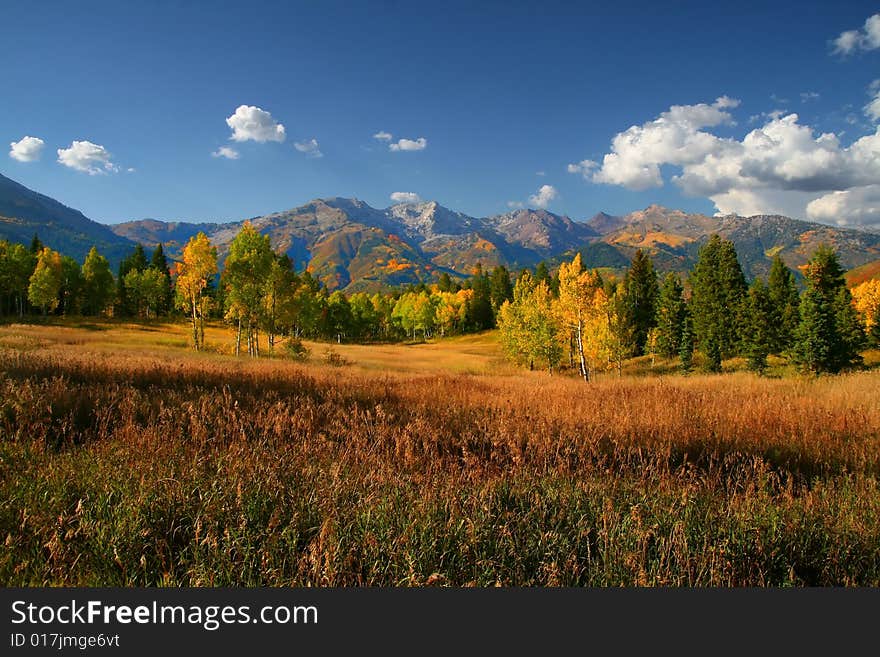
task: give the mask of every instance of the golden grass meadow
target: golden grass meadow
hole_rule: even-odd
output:
[[[0,326],[0,581],[6,586],[872,586],[880,585],[880,370],[821,377],[761,377],[745,372],[682,376],[636,361],[621,378],[609,373],[588,384],[567,376],[521,371],[505,363],[494,333],[409,345],[310,345],[311,360],[233,358],[231,330],[218,325],[207,328],[208,353],[188,351],[186,324],[62,321],[40,325]]]

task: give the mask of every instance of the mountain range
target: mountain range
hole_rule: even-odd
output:
[[[876,270],[880,255],[880,234],[807,222],[776,215],[714,217],[668,209],[657,205],[622,216],[599,213],[583,222],[540,209],[522,209],[482,219],[448,209],[433,201],[395,205],[380,210],[354,198],[317,199],[293,209],[248,219],[261,232],[268,235],[275,251],[289,254],[299,269],[307,267],[327,288],[370,291],[389,286],[436,280],[442,271],[454,276],[467,276],[479,262],[486,269],[502,263],[512,269],[547,261],[553,264],[580,251],[587,266],[623,270],[639,247],[651,255],[659,271],[687,271],[693,266],[700,248],[714,232],[734,242],[747,277],[767,274],[772,256],[778,254],[794,271],[806,262],[819,243],[834,245],[845,269]],[[244,221],[221,223],[189,223],[143,219],[112,225],[98,224],[78,212],[0,175],[0,238],[28,243],[36,232],[45,244],[81,260],[93,244],[115,264],[138,243],[150,248],[161,242],[170,258],[178,258],[186,241],[200,231],[208,234],[222,259]]]

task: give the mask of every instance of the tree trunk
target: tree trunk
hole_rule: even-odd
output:
[[[583,323],[579,318],[577,325],[577,332],[576,337],[580,371],[582,377],[585,382],[589,382],[589,371],[587,367],[583,345]]]
[[[198,329],[197,308],[197,301],[194,295],[191,299],[192,311],[192,327],[194,344],[194,348],[197,352],[199,349],[199,333]]]
[[[236,357],[240,356],[241,350],[242,326],[241,318],[239,316],[237,323],[237,329],[235,347],[235,355]]]

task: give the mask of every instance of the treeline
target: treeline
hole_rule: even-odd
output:
[[[36,237],[30,246],[0,242],[0,314],[22,317],[27,313],[145,318],[184,316],[191,322],[193,346],[200,350],[204,345],[204,326],[207,319],[224,320],[234,327],[237,353],[260,354],[262,344],[271,353],[280,337],[289,337],[289,348],[300,349],[298,338],[367,342],[434,338],[494,328],[499,307],[513,296],[512,276],[503,265],[485,273],[479,265],[469,279],[459,282],[443,272],[435,285],[417,284],[382,294],[330,292],[307,271],[297,272],[288,256],[274,253],[268,240],[247,221],[232,242],[221,275],[218,271],[217,249],[202,232],[184,246],[180,262],[170,264],[160,243],[150,255],[140,244],[121,262],[115,276],[107,260],[93,247],[82,264],[42,245]]]
[[[880,281],[869,281],[849,291],[835,252],[829,247],[820,245],[804,269],[805,289],[799,292],[794,275],[776,255],[766,281],[759,277],[748,286],[732,242],[713,236],[700,250],[697,262],[685,279],[671,272],[660,281],[650,258],[639,249],[621,280],[585,268],[579,255],[560,266],[555,278],[541,277],[526,271],[517,278],[512,300],[501,305],[498,322],[505,351],[513,361],[531,368],[540,367],[552,371],[567,364],[588,381],[596,370],[621,369],[624,359],[649,354],[678,359],[683,372],[693,370],[695,351],[701,354],[706,371],[720,372],[723,359],[739,356],[747,358],[750,369],[763,373],[770,355],[784,356],[807,372],[837,372],[861,363],[860,349],[880,342]]]

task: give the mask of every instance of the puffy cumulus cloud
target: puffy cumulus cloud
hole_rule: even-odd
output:
[[[286,139],[285,127],[276,121],[269,112],[254,106],[240,105],[231,116],[226,119],[226,123],[233,131],[230,138],[234,141],[242,142],[250,140],[261,143],[272,141],[277,142],[282,142]]]
[[[601,166],[593,172],[592,167],[587,167],[581,172],[596,182],[620,185],[636,191],[663,186],[660,165],[669,164],[682,166],[702,161],[707,155],[718,150],[721,139],[702,129],[726,124],[734,124],[733,117],[725,110],[738,106],[738,100],[722,95],[713,104],[675,105],[655,119],[639,126],[633,126],[615,136],[612,142],[611,152],[604,156]]]
[[[421,136],[420,138],[413,140],[403,138],[394,143],[389,143],[389,151],[419,151],[424,150],[427,146],[427,139]]]
[[[294,146],[297,151],[304,153],[309,157],[314,158],[319,158],[323,157],[323,153],[320,150],[318,141],[314,138],[304,142],[295,142]]]
[[[798,114],[790,114],[770,121],[762,127],[749,132],[742,141],[729,139],[721,140],[716,150],[699,161],[684,166],[681,175],[672,179],[688,194],[711,197],[733,190],[754,190],[767,189],[781,191],[816,192],[842,190],[880,180],[880,132],[862,137],[846,148],[842,147],[837,136],[832,133],[824,133],[816,137],[810,127],[798,124]]]
[[[865,115],[875,121],[880,121],[880,79],[875,79],[869,87],[869,94],[872,98],[864,108]]]
[[[540,187],[536,194],[530,195],[528,199],[530,205],[538,208],[545,209],[558,195],[557,191],[553,186],[545,184]]]
[[[393,134],[383,131],[379,131],[373,135],[373,138],[380,141],[385,141],[387,142],[393,140]]]
[[[874,184],[841,191],[836,191],[813,200],[807,206],[807,215],[810,219],[823,223],[835,223],[841,225],[860,225],[880,229],[880,184]]]
[[[239,159],[240,155],[238,151],[233,148],[225,146],[222,146],[215,151],[211,153],[212,157],[217,158],[223,158],[233,160]]]
[[[671,178],[687,195],[709,197],[720,214],[750,214],[777,213],[805,219],[809,204],[831,193],[877,184],[880,179],[880,129],[844,147],[835,133],[815,134],[811,127],[800,123],[797,114],[772,113],[764,117],[765,124],[748,132],[742,140],[714,135],[708,128],[731,122],[717,100],[714,105],[682,106],[672,108],[653,121],[631,128],[613,138],[611,152],[604,157],[601,168],[597,168],[588,160],[568,168],[594,182],[616,184],[632,189],[645,189],[663,184],[660,166],[667,165],[680,167],[680,173]],[[857,224],[871,213],[849,212],[838,219]],[[869,195],[852,195],[854,199],[871,203]],[[828,214],[814,210],[814,217],[827,220]]]
[[[390,199],[396,203],[419,203],[421,200],[420,196],[416,193],[412,192],[394,192],[390,194]]]
[[[862,28],[854,30],[848,30],[843,32],[836,38],[832,42],[834,54],[847,55],[857,51],[868,51],[880,48],[880,14],[874,14],[867,19]]]
[[[58,158],[57,162],[72,169],[94,175],[117,172],[118,168],[112,161],[112,156],[103,146],[87,141],[73,141],[67,149],[57,149]]]
[[[36,137],[26,136],[17,142],[10,142],[10,148],[9,156],[14,159],[20,162],[33,162],[39,160],[45,144],[43,140]]]

